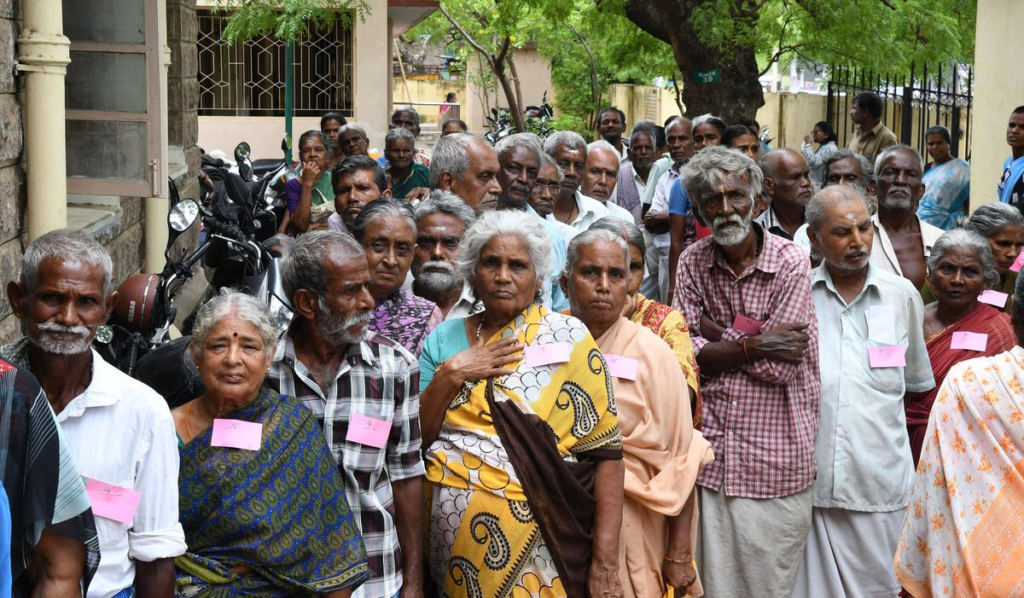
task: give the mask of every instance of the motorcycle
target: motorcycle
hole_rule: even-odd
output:
[[[543,140],[555,131],[551,123],[554,119],[553,108],[548,101],[545,90],[541,106],[531,105],[527,106],[524,112],[524,124],[526,131],[537,135]],[[517,132],[511,117],[511,112],[507,109],[491,108],[491,116],[486,117],[490,130],[484,135],[484,139],[492,146],[504,138]]]

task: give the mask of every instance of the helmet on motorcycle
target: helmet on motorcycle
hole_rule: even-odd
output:
[[[114,318],[118,324],[132,331],[139,332],[148,337],[153,334],[154,314],[160,277],[154,274],[139,274],[127,278],[118,288],[118,295],[114,310]]]

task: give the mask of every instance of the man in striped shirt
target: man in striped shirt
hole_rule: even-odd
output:
[[[421,560],[424,467],[420,454],[418,360],[396,342],[367,330],[375,302],[369,291],[370,276],[364,251],[351,236],[333,231],[315,231],[302,235],[293,242],[282,265],[282,280],[297,317],[279,345],[265,385],[304,404],[322,422],[327,441],[344,479],[347,498],[364,540],[368,563],[375,576],[354,591],[354,598],[423,598]]]
[[[808,274],[808,256],[793,243],[766,231],[753,221],[753,206],[762,189],[763,174],[751,159],[732,149],[708,147],[691,159],[680,174],[697,216],[712,230],[712,236],[697,241],[679,260],[674,305],[687,319],[702,375],[704,435],[712,443],[715,459],[699,477],[702,530],[698,545],[698,564],[708,596],[791,596],[811,522],[811,487],[815,474],[814,447],[818,427],[820,392],[817,327]]]

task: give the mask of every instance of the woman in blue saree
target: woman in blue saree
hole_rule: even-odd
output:
[[[191,351],[207,393],[172,411],[180,444],[180,516],[189,550],[176,560],[176,596],[217,597],[240,596],[351,596],[352,590],[370,576],[363,543],[345,497],[342,479],[312,412],[297,402],[261,387],[273,355],[275,332],[268,312],[255,298],[234,291],[215,298],[199,310]]]
[[[950,230],[957,227],[957,221],[964,216],[969,197],[970,179],[970,167],[967,162],[951,155],[951,138],[949,130],[942,126],[933,126],[926,131],[926,140],[927,152],[933,161],[925,170],[923,181],[925,185],[925,193],[920,201],[917,213],[920,219],[945,230]]]
[[[1020,209],[1024,198],[1024,106],[1017,106],[1010,117],[1006,133],[1006,142],[1010,147],[1012,154],[1004,161],[1004,169],[997,188],[1000,203],[1009,203]]]

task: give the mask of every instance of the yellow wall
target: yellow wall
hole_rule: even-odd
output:
[[[1020,40],[1017,26],[1024,18],[1024,3],[1019,0],[978,0],[976,37],[973,111],[975,115],[973,124],[977,142],[972,147],[971,176],[972,180],[970,206],[975,209],[981,204],[997,200],[996,187],[1001,176],[1003,162],[1010,152],[1005,142],[1005,129],[1011,112],[1016,106],[1024,104],[1024,74],[1012,50]]]

